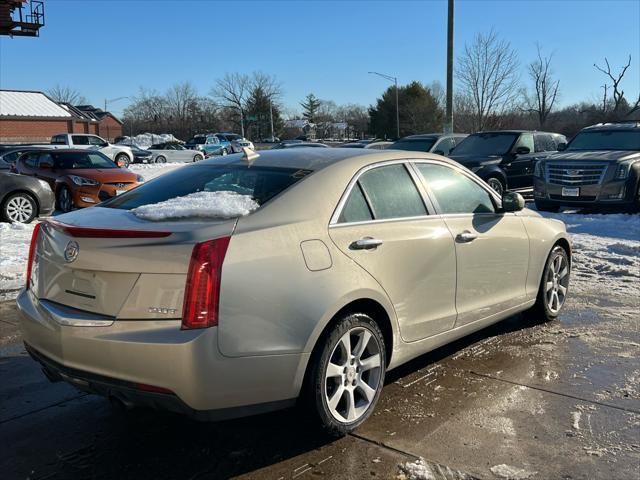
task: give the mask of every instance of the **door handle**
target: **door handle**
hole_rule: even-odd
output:
[[[357,240],[353,242],[349,245],[349,249],[354,250],[368,250],[375,249],[383,243],[382,241],[371,237],[365,237],[365,238]]]
[[[478,235],[467,230],[465,230],[457,235],[455,240],[459,243],[466,243],[470,242],[474,240],[478,237]]]

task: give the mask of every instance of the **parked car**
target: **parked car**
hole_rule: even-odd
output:
[[[278,143],[280,142],[280,138],[276,136],[269,136],[261,139],[261,142],[264,143]]]
[[[536,162],[555,152],[566,144],[566,136],[556,133],[516,130],[493,131],[481,132],[470,135],[459,143],[451,153],[449,157],[473,171],[499,193],[511,189],[523,188],[533,186],[533,173]]]
[[[572,249],[563,223],[526,209],[520,194],[508,192],[502,197],[466,169],[440,156],[415,152],[408,161],[406,152],[315,148],[266,151],[247,160],[233,156],[206,160],[173,171],[92,209],[63,215],[34,231],[25,289],[18,297],[23,337],[28,353],[42,364],[49,379],[68,381],[83,389],[129,405],[147,405],[208,419],[246,415],[291,406],[300,395],[316,418],[335,435],[356,429],[372,412],[384,385],[385,372],[448,342],[524,310],[540,322],[558,317],[567,295]]]
[[[250,141],[238,134],[230,133],[216,133],[215,135],[222,141],[227,141],[231,146],[231,151],[228,153],[238,153],[242,152],[242,148],[250,148],[251,150],[255,150],[254,144]]]
[[[131,145],[131,149],[133,154],[133,163],[152,163],[153,158],[153,154],[150,150],[143,149],[135,145]]]
[[[57,208],[63,212],[68,212],[75,208],[89,207],[134,188],[144,181],[143,177],[117,165],[108,157],[100,152],[74,149],[67,150],[49,150],[28,152],[19,157],[14,167],[16,172],[25,175],[35,177],[48,183],[56,196]]]
[[[369,143],[364,146],[365,149],[372,149],[381,150],[389,148],[391,148],[391,146],[395,142],[387,141],[377,141],[375,142]]]
[[[53,212],[55,205],[55,197],[48,183],[42,180],[12,172],[12,165],[0,159],[0,220],[10,222],[29,223],[39,216],[49,215]]]
[[[450,134],[434,133],[428,134],[419,134],[407,136],[400,139],[387,148],[399,150],[411,151],[430,152],[445,156],[448,156],[453,148],[463,140],[468,135],[455,133]]]
[[[215,134],[207,136],[204,145],[202,146],[202,150],[206,157],[217,155],[225,156],[229,154],[234,152],[233,146],[232,146],[230,141],[225,138]]]
[[[197,150],[204,151],[203,147],[206,142],[208,135],[204,134],[197,134],[188,140],[184,145],[185,148],[192,150]]]
[[[23,154],[30,151],[38,151],[47,150],[47,147],[35,147],[28,145],[16,145],[9,148],[4,149],[0,149],[0,159],[11,166],[13,166],[18,158]]]
[[[534,196],[537,210],[556,211],[562,206],[585,207],[620,207],[640,210],[640,122],[620,122],[599,124],[582,129],[560,153],[553,154],[536,163],[534,175]]]
[[[205,155],[199,150],[186,149],[181,143],[175,142],[168,142],[152,145],[148,150],[152,155],[151,163],[184,162],[196,162],[204,159]]]
[[[329,146],[318,142],[281,142],[271,147],[271,149],[283,149],[300,148],[313,147],[326,148],[330,148]]]
[[[33,145],[43,147],[50,146],[55,149],[86,149],[98,151],[104,154],[113,160],[122,167],[127,168],[134,160],[132,151],[130,147],[125,145],[117,145],[111,144],[102,138],[96,135],[86,134],[71,134],[65,133],[52,136],[50,145]]]

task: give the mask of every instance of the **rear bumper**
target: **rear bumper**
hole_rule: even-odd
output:
[[[198,419],[214,419],[244,416],[285,407],[293,403],[299,392],[308,355],[298,354],[231,358],[222,356],[217,349],[217,328],[186,331],[180,330],[180,320],[147,321],[143,320],[103,322],[103,326],[76,326],[94,321],[90,314],[83,320],[81,310],[60,319],[60,310],[49,312],[46,303],[38,301],[29,291],[22,291],[17,300],[24,340],[32,357],[42,364],[50,378],[65,380],[83,390],[118,399],[127,404],[148,406],[189,415]],[[168,389],[171,393],[155,393],[139,390],[138,383]]]

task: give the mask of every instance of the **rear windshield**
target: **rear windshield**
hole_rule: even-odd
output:
[[[632,131],[615,131],[611,130],[593,131],[587,131],[579,133],[571,142],[568,146],[567,150],[625,150],[640,151],[640,129]]]
[[[154,204],[178,197],[182,197],[199,192],[231,192],[249,196],[260,206],[283,191],[310,173],[310,170],[303,170],[268,167],[194,165],[181,168],[163,175],[130,191],[103,203],[99,206],[129,210],[145,205]]]
[[[428,152],[433,146],[437,139],[435,138],[426,138],[428,139],[405,140],[401,140],[396,142],[391,146],[389,148],[398,150],[413,151]]]
[[[63,170],[74,169],[106,169],[119,168],[113,161],[104,155],[98,152],[84,153],[86,152],[52,152],[51,155],[54,161],[54,168]]]

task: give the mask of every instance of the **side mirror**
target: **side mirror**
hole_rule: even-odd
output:
[[[525,205],[525,201],[521,194],[515,192],[505,191],[502,196],[502,212],[510,212],[521,211]]]
[[[42,169],[52,169],[53,167],[54,166],[50,163],[46,162],[40,162],[39,164],[39,168]]]
[[[444,156],[444,151],[442,150],[436,150],[434,151],[433,152],[433,153],[439,155]]]
[[[562,151],[566,150],[567,146],[567,143],[563,142],[562,142],[558,144],[557,149],[558,151]]]
[[[529,154],[530,152],[530,151],[529,147],[524,146],[520,146],[519,148],[518,146],[515,152],[516,154],[521,155]]]

